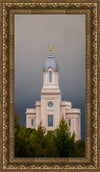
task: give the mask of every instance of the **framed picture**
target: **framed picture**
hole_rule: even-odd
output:
[[[18,120],[15,126],[16,130],[15,145],[15,156],[30,156],[51,157],[58,156],[62,157],[71,156],[85,156],[85,88],[85,44],[85,15],[75,15],[71,14],[67,15],[51,14],[43,15],[45,14],[38,14],[22,15],[17,14],[15,17],[15,73],[15,113],[19,113],[20,123],[25,125],[24,126],[20,125],[20,131],[18,125]],[[71,146],[73,148],[73,152],[71,154],[71,148],[69,149],[70,145],[72,145],[68,139],[65,132],[66,141],[61,144],[60,134],[56,130],[60,122],[63,117],[65,121],[69,130],[68,133],[71,137],[69,139],[73,138],[73,134],[75,134],[75,140],[77,144],[77,150],[79,150],[78,146],[82,144],[82,149],[80,153],[78,152]],[[44,137],[40,138],[40,142],[38,138],[40,131],[39,129],[38,137],[35,130],[38,132],[38,127],[42,121],[42,125],[46,131],[40,130],[44,133]],[[25,150],[31,146],[31,152],[26,154]],[[47,45],[50,41],[52,45]],[[45,52],[48,55],[45,58]],[[23,138],[19,137],[20,133]],[[40,51],[36,51],[39,47]],[[27,140],[25,147],[25,139]],[[70,143],[69,146],[66,142]],[[56,134],[51,132],[57,132]],[[29,134],[24,134],[24,132]]]
[[[1,145],[0,170],[3,171],[33,171],[86,171],[100,171],[99,160],[99,143],[100,139],[99,136],[100,128],[98,124],[100,120],[99,115],[99,71],[100,73],[99,60],[99,25],[100,27],[99,18],[99,1],[92,2],[92,0],[86,2],[80,1],[68,2],[48,1],[44,2],[28,1],[23,2],[19,1],[8,0],[0,2],[0,10],[1,27],[0,31],[1,37],[0,42],[1,52],[0,65],[1,63],[0,76],[1,84],[0,88],[1,94],[1,113],[0,120],[1,140],[0,147]]]

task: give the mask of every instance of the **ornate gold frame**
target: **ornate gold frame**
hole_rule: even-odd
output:
[[[99,90],[100,86],[99,82],[100,68],[99,49],[96,45],[100,43],[99,35],[100,35],[99,27],[100,11],[99,13],[100,4],[98,0],[94,2],[92,0],[82,1],[77,0],[69,1],[62,0],[62,1],[58,0],[52,1],[53,0],[42,2],[44,1],[24,0],[25,1],[17,0],[2,0],[0,3],[0,44],[1,50],[0,55],[0,82],[1,80],[0,91],[1,95],[0,100],[0,108],[1,112],[0,121],[0,132],[1,140],[0,147],[1,145],[0,155],[2,155],[0,158],[0,170],[3,171],[28,171],[26,170],[33,171],[79,171],[97,171],[99,172],[100,168],[99,164],[100,160],[99,158],[100,154],[97,150],[100,148],[99,143],[100,145],[100,128],[98,124],[100,121],[99,114],[100,110],[99,106],[100,100],[99,95]],[[30,14],[85,14],[86,16],[86,156],[83,158],[50,158],[15,158],[14,155],[14,14]]]

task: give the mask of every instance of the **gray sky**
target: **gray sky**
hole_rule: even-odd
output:
[[[52,43],[53,49],[53,54],[58,64],[60,69],[59,74],[59,83],[62,94],[62,100],[71,101],[74,108],[80,108],[82,112],[82,137],[84,137],[85,129],[84,131],[85,115],[85,45],[85,15],[26,15],[21,15],[17,14],[19,15],[15,15],[15,110],[19,113],[20,117],[20,123],[25,125],[26,120],[25,113],[26,108],[33,108],[36,101],[40,100],[40,94],[43,83],[42,84],[43,74],[42,68],[49,54],[49,50],[48,45]]]

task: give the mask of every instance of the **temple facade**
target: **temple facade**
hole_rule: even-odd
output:
[[[61,101],[61,91],[59,87],[59,68],[57,63],[52,53],[52,48],[50,45],[50,52],[48,57],[43,67],[43,87],[41,90],[41,101],[36,101],[36,105],[35,103],[36,108],[27,108],[25,114],[26,112],[26,128],[33,128],[37,129],[37,128],[41,121],[42,123],[42,125],[48,130],[53,130],[57,128],[62,117],[65,119],[68,125],[69,129],[69,135],[71,136],[73,133],[74,131],[75,135],[75,139],[77,140],[81,139],[81,113],[80,109],[72,108],[72,103],[67,101]]]

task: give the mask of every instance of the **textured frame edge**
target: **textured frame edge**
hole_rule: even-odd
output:
[[[92,136],[94,137],[96,136],[95,142],[94,145],[94,152],[95,156],[94,156],[93,160],[96,166],[95,167],[91,165],[90,165],[88,169],[96,169],[97,167],[97,151],[96,153],[95,149],[97,146],[97,114],[97,31],[96,33],[97,27],[97,23],[94,22],[98,20],[94,20],[93,20],[95,27],[94,35],[94,41],[92,45],[94,49],[93,53],[94,65],[92,66],[93,70],[94,71],[95,71],[93,76],[94,76],[92,80],[94,84],[93,87],[94,85],[93,95],[94,93],[94,103],[93,101],[94,109],[94,120],[96,123],[93,127],[94,127],[93,131],[95,131],[95,134]],[[6,109],[7,111],[7,70],[5,70],[5,68],[7,65],[7,57],[6,53],[7,49],[6,43],[5,43],[7,38],[6,31],[7,28],[5,27],[7,26],[4,22],[4,20],[3,21],[3,28],[4,26],[3,35],[3,68],[3,101],[3,120],[4,122],[6,120],[7,116]],[[57,8],[57,4],[60,5],[64,5],[64,7],[68,4],[73,4],[77,7],[81,5],[77,3],[38,3],[38,5],[40,5],[41,8],[45,8],[46,6],[51,5],[53,9],[54,8]],[[7,150],[4,143],[5,142],[7,141],[7,136],[5,140],[4,141],[4,137],[7,131],[6,129],[7,129],[3,122],[3,133],[4,131],[3,138],[3,152],[6,152]],[[3,159],[4,169],[14,169],[13,165],[11,165],[7,168],[6,164],[7,164],[6,158],[4,155]],[[84,5],[84,4],[86,5],[87,4],[89,8],[91,6],[96,7],[96,3],[92,4],[85,3],[81,3]],[[95,7],[93,14],[94,12],[95,19],[97,18],[96,8]],[[9,6],[12,5],[12,3],[5,3],[6,8],[7,7],[11,7]],[[24,3],[13,3],[16,5],[23,6],[24,4]],[[26,4],[24,5],[34,4],[34,6],[37,5],[37,3],[25,3]],[[7,14],[6,11],[2,14],[4,14],[3,19],[5,18]],[[25,169],[25,168],[22,164],[19,169]],[[48,169],[48,167],[47,166],[43,166],[45,167],[40,169]],[[79,165],[77,169],[83,169]],[[36,166],[33,166],[33,169],[37,169]],[[56,166],[55,169],[61,169],[61,168],[60,168]],[[74,166],[73,168],[67,168],[70,169],[75,169]],[[69,167],[69,165],[67,166]],[[49,169],[51,169],[50,167]]]

